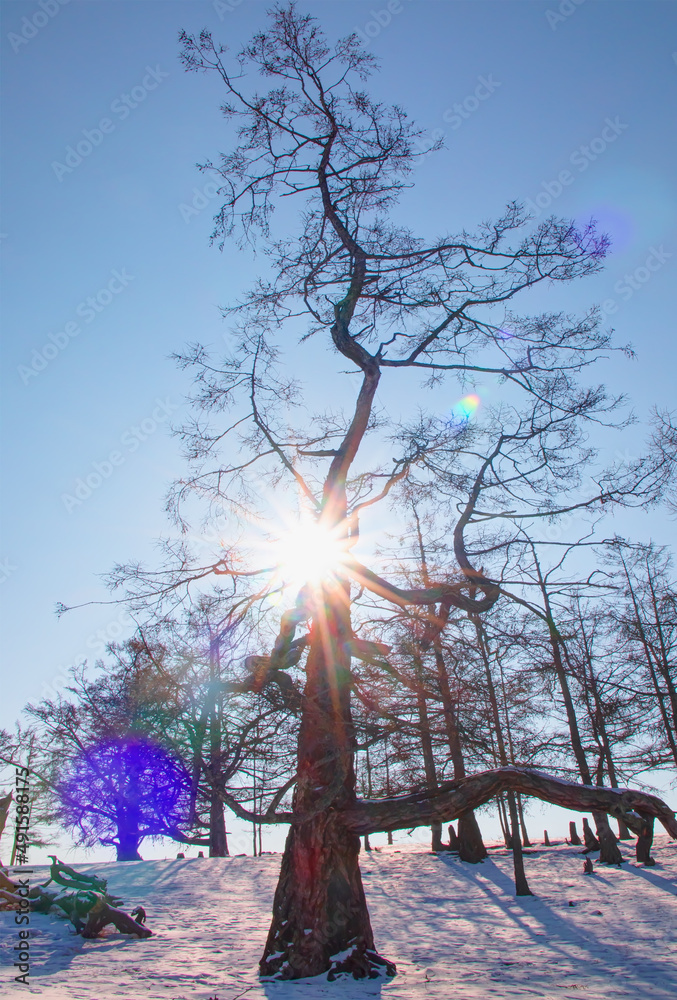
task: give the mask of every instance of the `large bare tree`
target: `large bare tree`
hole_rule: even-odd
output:
[[[504,791],[524,792],[580,810],[599,809],[621,816],[639,832],[642,816],[657,816],[676,834],[674,815],[664,803],[643,793],[576,785],[511,765],[412,794],[370,803],[356,799],[354,760],[356,737],[351,714],[352,659],[376,659],[385,652],[356,635],[350,609],[356,592],[369,592],[386,605],[424,609],[429,646],[441,634],[452,608],[479,617],[498,601],[501,587],[469,555],[465,537],[469,524],[488,515],[480,503],[500,472],[503,499],[513,478],[532,484],[527,513],[552,516],[576,464],[590,457],[580,425],[609,417],[616,405],[599,387],[578,386],[577,375],[610,346],[597,314],[522,317],[506,312],[515,295],[543,282],[566,282],[596,272],[608,245],[595,229],[552,218],[533,226],[517,202],[473,232],[422,238],[393,221],[417,159],[417,132],[402,109],[372,100],[361,86],[376,64],[354,35],[329,46],[316,22],[289,5],[274,8],[268,24],[234,60],[207,33],[182,36],[184,66],[219,77],[225,90],[224,116],[236,129],[236,148],[203,168],[220,175],[222,201],[213,236],[218,243],[238,234],[243,245],[259,241],[267,261],[266,272],[245,297],[226,309],[238,342],[223,362],[196,344],[180,361],[196,373],[198,417],[182,431],[195,471],[176,486],[171,502],[172,513],[184,527],[201,499],[239,535],[223,542],[218,557],[195,562],[185,544],[172,545],[166,574],[135,571],[137,600],[217,578],[230,580],[244,608],[276,610],[260,603],[277,587],[272,561],[248,552],[241,525],[262,516],[272,487],[278,502],[288,486],[321,538],[331,541],[337,551],[333,567],[304,585],[282,616],[271,654],[248,660],[261,688],[275,682],[282,691],[292,669],[305,674],[292,809],[280,809],[284,787],[262,813],[233,806],[250,821],[291,823],[260,972],[281,978],[346,973],[362,978],[395,968],[376,951],[358,865],[359,835],[451,820]],[[457,506],[449,502],[448,528],[457,567],[447,578],[416,587],[399,586],[354,557],[361,519],[403,483],[436,491],[435,455],[444,452],[446,470],[458,452],[458,469],[443,482],[454,485]],[[406,427],[383,426],[374,401],[384,375],[393,378],[398,392],[412,391],[412,379],[450,380],[452,392],[462,395],[475,377],[493,377],[505,387],[505,432],[480,434],[463,411],[423,417]],[[335,398],[325,413],[302,416],[299,427],[290,426],[289,412],[300,397],[304,354],[358,379],[358,387],[344,417]],[[574,505],[584,507],[620,499],[629,477],[644,498],[654,494],[670,460],[639,462],[620,477],[612,474]],[[331,395],[329,372],[313,371],[314,388]],[[291,350],[291,379],[281,364],[284,344]],[[274,209],[281,211],[281,234],[275,229]],[[114,580],[130,579],[122,568]]]

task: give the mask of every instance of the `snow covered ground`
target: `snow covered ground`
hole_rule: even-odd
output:
[[[255,972],[266,934],[280,856],[114,863],[78,866],[107,876],[110,890],[124,897],[127,911],[142,902],[155,935],[146,941],[128,939],[110,928],[106,937],[90,942],[74,935],[66,920],[33,914],[31,918],[31,987],[14,984],[10,955],[17,938],[13,916],[0,915],[0,938],[3,952],[0,997],[35,994],[55,1000],[237,1000],[312,1000],[326,997],[353,1000],[377,996],[387,1000],[489,1000],[503,998],[674,1000],[677,995],[677,846],[658,836],[654,853],[658,864],[649,870],[635,864],[630,844],[622,846],[628,862],[619,869],[596,866],[593,876],[583,875],[583,857],[571,846],[539,848],[525,858],[534,898],[515,898],[511,874],[511,857],[503,850],[492,851],[490,860],[479,866],[464,865],[452,857],[396,848],[360,855],[378,950],[399,966],[395,979],[362,982],[307,980],[291,984],[260,984]],[[47,869],[36,869],[32,879],[41,880]]]

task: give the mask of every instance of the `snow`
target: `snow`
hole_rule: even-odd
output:
[[[28,989],[13,982],[12,949],[19,939],[12,915],[0,915],[0,937],[4,958],[0,979],[0,996],[16,998],[18,990],[53,1000],[209,1000],[266,1000],[299,1000],[331,997],[335,1000],[423,1000],[510,1000],[516,998],[611,1000],[674,1000],[677,992],[677,846],[661,835],[655,845],[656,868],[637,866],[630,843],[621,847],[629,862],[617,869],[596,865],[593,876],[583,875],[583,855],[568,845],[537,849],[524,858],[534,897],[515,898],[511,874],[511,858],[504,849],[492,851],[489,861],[474,867],[447,855],[434,856],[419,846],[406,851],[398,847],[360,855],[378,952],[397,963],[397,977],[363,982],[308,980],[292,983],[261,983],[255,974],[268,926],[281,855],[81,865],[82,871],[96,871],[109,879],[109,890],[124,897],[127,912],[140,903],[145,907],[154,936],[146,940],[129,939],[110,928],[104,938],[90,942],[74,935],[67,921],[51,915],[31,915],[31,984]],[[47,870],[35,868],[32,879],[41,881]]]

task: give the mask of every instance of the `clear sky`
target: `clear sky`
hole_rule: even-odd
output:
[[[2,0],[2,99],[2,524],[0,588],[4,616],[0,725],[11,726],[25,702],[39,699],[70,664],[102,652],[104,641],[124,636],[128,628],[118,609],[99,606],[55,619],[54,606],[107,598],[98,576],[118,561],[154,559],[154,540],[169,530],[162,511],[165,489],[184,467],[168,425],[181,419],[187,382],[167,357],[189,341],[221,342],[226,330],[218,309],[252,281],[258,262],[229,245],[222,254],[207,241],[217,202],[195,164],[230,148],[230,135],[218,110],[223,97],[214,79],[183,72],[178,60],[178,31],[208,29],[236,51],[263,22],[268,4],[254,0],[175,0]],[[614,390],[629,392],[643,420],[652,406],[674,407],[677,186],[677,6],[669,0],[549,0],[400,0],[306,0],[299,6],[317,15],[331,37],[358,30],[382,64],[369,88],[383,99],[402,104],[433,139],[443,129],[448,147],[416,168],[417,187],[403,202],[403,218],[424,234],[456,230],[497,214],[509,199],[530,200],[535,212],[599,219],[615,241],[605,272],[575,286],[540,292],[519,309],[582,309],[601,302],[620,342],[633,341],[637,361],[612,360],[605,374]],[[674,541],[674,522],[654,516],[619,526],[662,543]],[[608,447],[634,451],[641,437],[634,431]],[[96,488],[75,490],[88,476]]]

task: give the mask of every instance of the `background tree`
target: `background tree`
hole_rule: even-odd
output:
[[[189,815],[190,774],[162,737],[157,708],[160,702],[168,712],[172,688],[159,689],[158,675],[127,661],[117,668],[88,680],[85,667],[76,669],[66,695],[27,708],[33,722],[38,770],[45,775],[51,795],[53,818],[75,833],[77,843],[89,846],[99,843],[116,847],[118,860],[137,860],[142,839],[164,836],[185,841]]]

